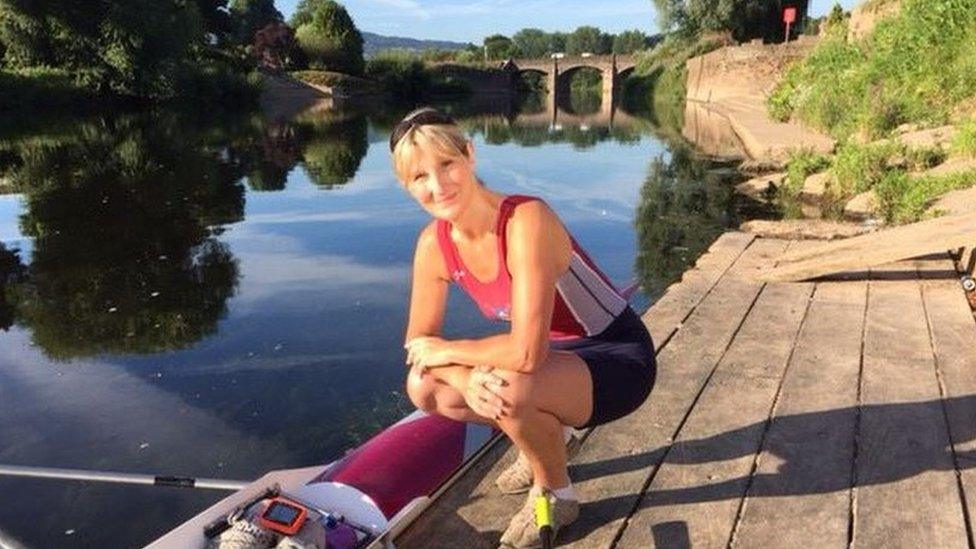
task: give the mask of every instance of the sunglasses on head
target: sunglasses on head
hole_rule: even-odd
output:
[[[395,149],[396,145],[408,132],[414,128],[425,125],[455,125],[455,121],[449,116],[433,108],[427,108],[414,112],[413,114],[406,117],[396,125],[391,134],[389,142],[391,154]]]

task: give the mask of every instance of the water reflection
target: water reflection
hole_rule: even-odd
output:
[[[390,129],[413,105],[376,105],[364,110],[313,112],[283,122],[242,114],[159,112],[0,125],[0,189],[13,189],[18,196],[0,196],[0,329],[0,392],[0,442],[0,462],[252,479],[268,469],[303,466],[331,459],[411,411],[403,393],[402,343],[413,240],[427,219],[393,181],[386,142]],[[741,210],[713,167],[672,141],[646,116],[611,109],[583,115],[536,103],[483,98],[443,105],[476,140],[481,177],[499,192],[543,195],[614,281],[623,284],[636,275],[652,294],[667,286]],[[125,487],[101,487],[0,479],[0,489],[36,496],[16,509],[0,504],[0,528],[39,546],[130,546],[145,542],[210,503],[209,494],[147,494]],[[498,332],[499,326],[484,322],[465,297],[453,292],[446,333],[472,335]],[[148,501],[156,514],[112,532],[99,526],[100,511]]]
[[[637,251],[636,268],[644,293],[653,301],[703,254],[720,234],[744,220],[771,216],[772,212],[764,211],[761,205],[734,193],[732,185],[740,178],[728,163],[717,162],[698,153],[687,144],[675,141],[670,144],[670,153],[653,159],[640,193],[640,200],[635,220],[639,245]]]
[[[13,325],[15,318],[15,307],[13,302],[12,289],[7,289],[23,280],[26,269],[20,260],[19,251],[15,249],[10,250],[0,241],[0,330],[7,331]]]
[[[16,310],[17,322],[30,328],[35,342],[50,356],[63,359],[105,353],[147,353],[184,348],[213,333],[237,284],[238,266],[224,244],[216,239],[222,225],[235,223],[243,218],[244,190],[240,182],[241,170],[221,154],[227,136],[208,134],[205,128],[195,128],[169,115],[148,118],[136,116],[80,123],[72,133],[47,140],[18,140],[4,150],[11,159],[6,177],[23,196],[24,212],[20,218],[20,231],[33,242],[30,265],[3,292]]]
[[[291,171],[299,165],[312,183],[326,190],[346,185],[357,173],[369,147],[370,123],[383,129],[396,121],[407,108],[371,121],[361,112],[312,112],[285,122],[265,122],[244,116],[221,122],[220,130],[174,113],[132,114],[77,123],[70,131],[39,139],[6,140],[0,150],[6,181],[24,196],[25,210],[20,219],[21,233],[33,240],[31,262],[25,267],[16,251],[0,248],[1,275],[0,327],[7,328],[15,321],[31,329],[34,341],[51,357],[63,359],[109,353],[149,353],[186,348],[214,333],[238,284],[238,262],[219,237],[223,227],[244,219],[244,180],[252,191],[284,191]],[[654,160],[642,189],[637,224],[640,245],[635,269],[650,294],[656,294],[680,273],[725,228],[737,220],[727,179],[686,146],[674,141],[669,159]],[[565,142],[582,151],[604,142],[632,145],[653,129],[649,119],[621,112],[580,115],[568,112],[519,112],[516,105],[506,104],[503,111],[478,112],[478,106],[448,108],[471,135],[491,145],[516,144],[524,148]]]

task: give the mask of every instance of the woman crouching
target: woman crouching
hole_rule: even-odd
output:
[[[410,113],[395,128],[389,140],[396,174],[406,190],[433,219],[419,235],[414,256],[412,290],[406,339],[408,374],[407,393],[420,409],[459,420],[486,423],[503,431],[519,449],[519,458],[495,481],[503,493],[530,492],[526,505],[515,515],[501,539],[501,547],[536,547],[541,545],[532,503],[539,494],[550,499],[554,532],[574,521],[579,515],[579,502],[567,472],[567,454],[580,446],[571,429],[600,425],[631,413],[649,396],[656,375],[652,340],[638,316],[567,231],[553,211],[539,198],[517,195],[504,196],[482,185],[475,174],[475,148],[449,116],[427,107]],[[447,340],[440,337],[451,282],[463,288],[488,318],[511,323],[507,332],[485,338]]]

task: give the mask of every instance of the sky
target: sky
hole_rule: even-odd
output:
[[[650,35],[658,32],[652,0],[368,0],[340,0],[360,30],[390,36],[481,43],[485,36],[498,33],[510,36],[522,28],[533,27],[549,31],[569,32],[582,25],[596,26],[606,32],[615,33],[630,29],[638,29]],[[825,14],[837,0],[810,0],[810,14],[815,17]],[[275,0],[276,7],[289,19],[299,0]],[[859,0],[838,0],[845,9],[850,9]]]

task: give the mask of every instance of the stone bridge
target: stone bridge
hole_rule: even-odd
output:
[[[633,55],[610,55],[567,56],[558,58],[531,59],[527,58],[509,59],[502,64],[501,68],[520,75],[525,72],[535,72],[545,75],[548,93],[549,111],[556,112],[558,106],[568,98],[570,83],[574,73],[581,69],[588,68],[600,70],[602,78],[602,93],[601,110],[607,111],[608,116],[615,109],[620,91],[620,82],[635,68],[635,59]]]

